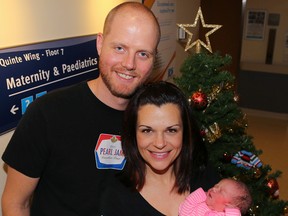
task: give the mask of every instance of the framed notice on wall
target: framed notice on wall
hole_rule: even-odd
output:
[[[96,35],[86,36],[52,41],[4,49],[0,49],[0,134],[8,131],[14,128],[22,116],[25,112],[28,105],[38,98],[52,90],[74,84],[86,80],[94,78],[98,76],[98,54],[96,48]]]
[[[247,39],[260,40],[264,39],[265,28],[266,20],[266,11],[260,10],[250,10],[247,12],[246,25],[245,38]]]

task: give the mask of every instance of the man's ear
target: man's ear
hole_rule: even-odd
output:
[[[96,46],[97,50],[99,56],[101,53],[102,46],[103,40],[103,34],[102,33],[98,33],[97,36],[97,48]]]

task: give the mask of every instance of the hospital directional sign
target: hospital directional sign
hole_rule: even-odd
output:
[[[86,80],[94,78],[98,76],[98,56],[96,48],[96,35],[85,36],[58,40],[47,42],[28,45],[5,49],[0,49],[0,134],[8,131],[16,127],[17,123],[25,112],[28,106],[37,98],[47,93],[52,90],[74,84]]]

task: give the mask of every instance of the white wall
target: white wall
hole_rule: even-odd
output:
[[[104,20],[108,11],[114,6],[126,0],[107,0],[103,1],[99,0],[60,0],[62,1],[54,0],[46,1],[28,0],[24,1],[18,0],[11,1],[5,0],[0,0],[0,16],[1,20],[0,43],[0,49],[6,47],[28,44],[37,42],[83,35],[94,34],[102,30]]]
[[[277,2],[270,0],[248,0],[246,6],[246,12],[249,10],[261,10],[266,11],[266,20],[263,40],[251,40],[245,39],[247,13],[245,13],[244,32],[243,36],[241,56],[241,61],[242,69],[250,70],[263,71],[274,73],[281,73],[288,74],[288,47],[285,46],[286,35],[288,38],[288,12],[287,14],[288,6],[288,0],[277,0]],[[275,46],[273,58],[273,64],[269,65],[265,64],[267,46],[268,44],[269,29],[273,28],[276,29],[276,33]],[[280,21],[279,26],[269,26],[267,21],[268,15],[272,13],[280,14]]]

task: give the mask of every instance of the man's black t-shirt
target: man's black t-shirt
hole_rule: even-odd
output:
[[[120,135],[122,123],[123,112],[111,108],[99,101],[90,90],[86,82],[47,94],[39,98],[30,104],[14,133],[2,157],[7,164],[28,177],[41,178],[33,196],[31,211],[31,216],[50,216],[99,215],[99,205],[101,198],[102,191],[107,187],[106,181],[114,176],[117,170],[105,167],[101,168],[97,168],[96,163],[96,156],[95,149],[100,138],[103,134],[111,137]],[[98,162],[106,158],[109,164],[109,151],[101,149],[108,149],[106,142],[103,138],[103,145],[99,147]],[[115,142],[116,149],[121,148],[121,142]]]

